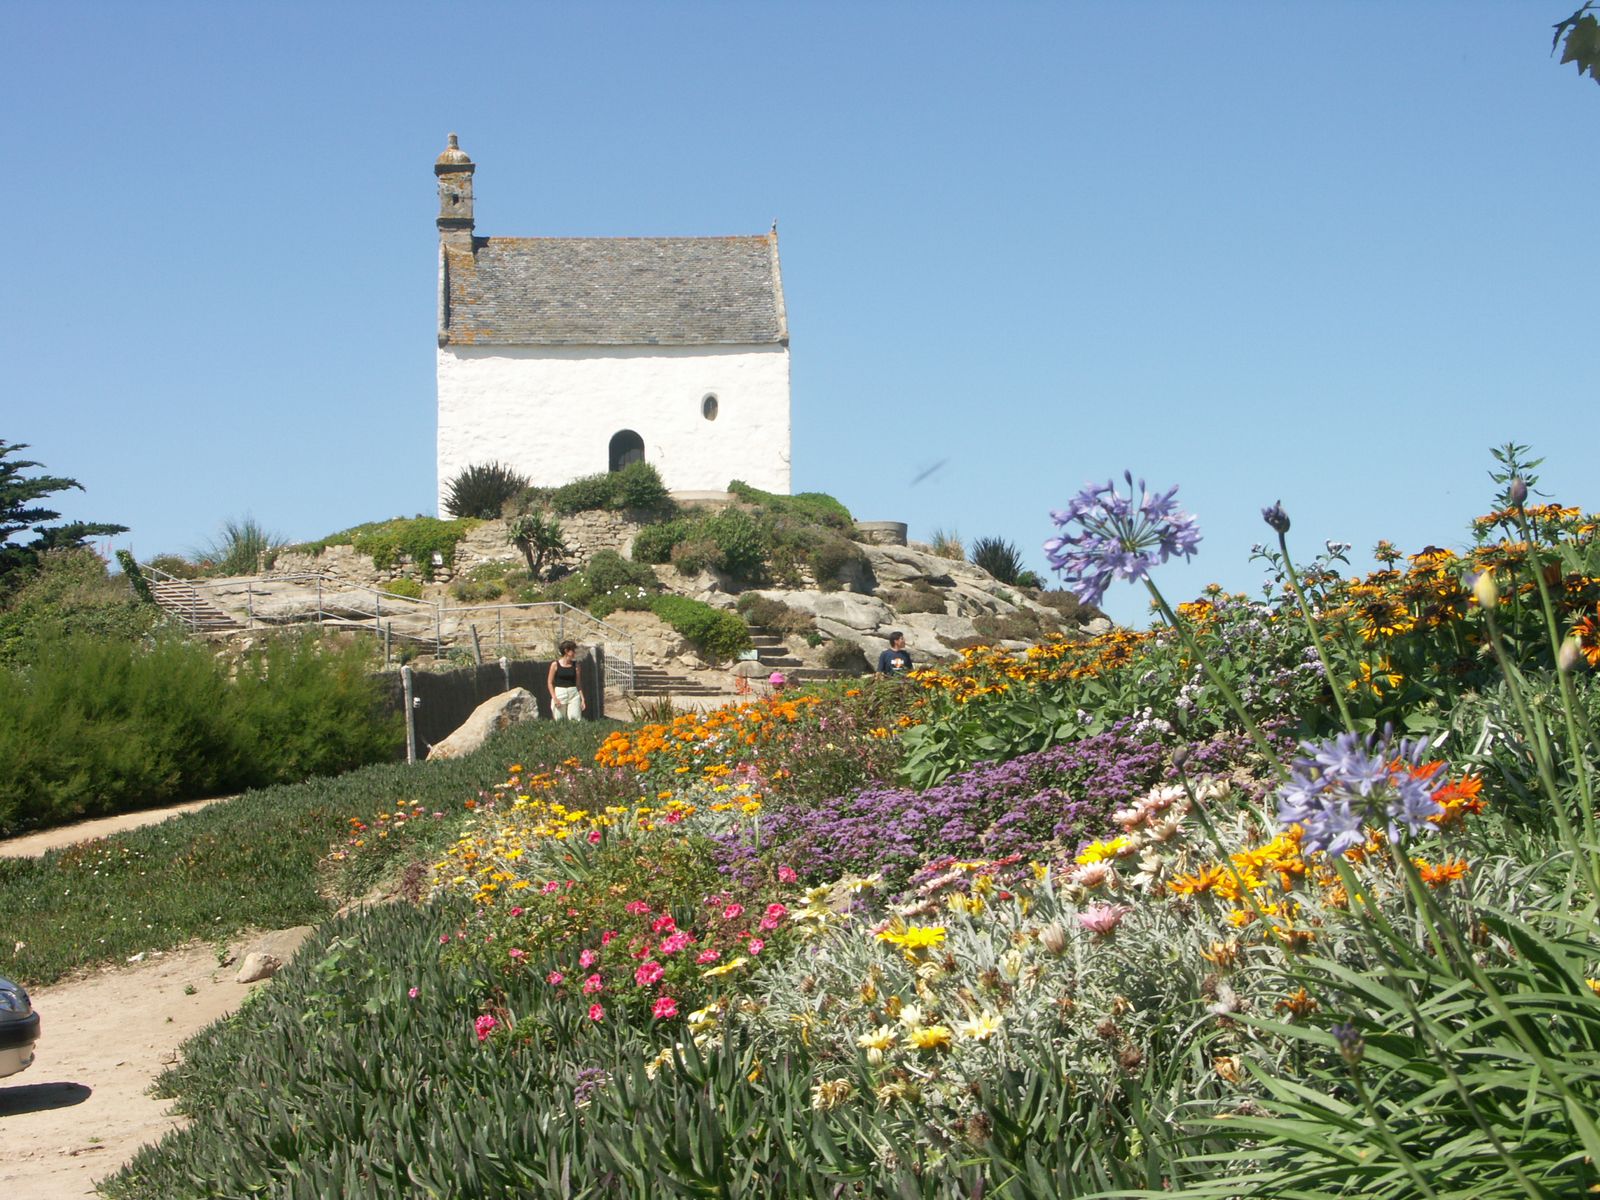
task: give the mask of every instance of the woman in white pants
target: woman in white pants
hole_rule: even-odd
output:
[[[586,707],[581,684],[581,666],[576,659],[577,644],[569,639],[560,645],[560,658],[551,663],[547,678],[547,686],[550,697],[552,718],[556,720],[581,720]]]

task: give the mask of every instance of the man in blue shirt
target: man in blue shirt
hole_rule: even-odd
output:
[[[902,632],[896,631],[888,634],[889,648],[880,654],[877,669],[878,674],[886,676],[904,676],[911,670],[912,664],[911,656],[905,646],[905,639]]]

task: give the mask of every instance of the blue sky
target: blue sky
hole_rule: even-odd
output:
[[[1593,204],[1600,191],[1600,88],[1550,58],[1550,30],[1576,3],[738,4],[92,4],[11,2],[8,65],[0,84],[11,165],[0,208],[10,239],[0,332],[0,436],[88,490],[61,498],[67,516],[127,523],[136,554],[190,550],[245,513],[292,539],[312,538],[361,521],[429,510],[434,492],[435,157],[452,129],[476,162],[478,232],[506,236],[760,233],[778,218],[792,341],[795,488],[835,493],[860,517],[1011,539],[1041,571],[1050,507],[1126,467],[1178,493],[1205,531],[1199,557],[1159,577],[1174,599],[1214,582],[1253,591],[1260,506],[1282,497],[1304,557],[1329,540],[1455,545],[1488,502],[1489,446],[1515,439],[1546,455],[1546,487],[1565,501],[1600,509],[1590,431],[1596,378]],[[1122,584],[1106,600],[1119,620],[1143,621],[1142,594]]]

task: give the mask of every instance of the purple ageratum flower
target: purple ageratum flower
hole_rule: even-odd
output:
[[[1445,784],[1441,773],[1430,779],[1419,778],[1407,768],[1421,764],[1428,746],[1427,739],[1393,741],[1390,730],[1380,737],[1346,733],[1319,743],[1301,743],[1305,756],[1295,760],[1288,779],[1278,790],[1278,819],[1282,827],[1302,826],[1304,847],[1339,855],[1362,843],[1364,825],[1381,825],[1393,839],[1402,827],[1414,835],[1433,829],[1429,819],[1444,811],[1434,795]]]
[[[1174,505],[1176,486],[1164,492],[1149,492],[1143,480],[1138,481],[1138,499],[1134,502],[1132,473],[1124,472],[1130,495],[1119,494],[1113,482],[1085,487],[1064,509],[1053,510],[1050,517],[1062,533],[1043,543],[1050,564],[1084,604],[1097,604],[1114,578],[1137,581],[1146,578],[1151,567],[1164,563],[1174,555],[1191,558],[1201,538],[1194,517]]]

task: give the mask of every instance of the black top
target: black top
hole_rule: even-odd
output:
[[[555,686],[566,687],[578,687],[578,670],[576,662],[568,666],[558,660],[555,664],[554,682]]]

